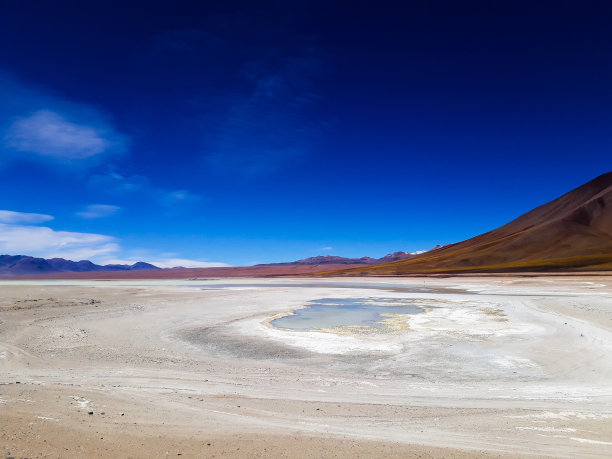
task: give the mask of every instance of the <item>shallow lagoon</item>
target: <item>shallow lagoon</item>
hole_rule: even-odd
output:
[[[384,328],[382,321],[391,315],[404,314],[418,314],[426,311],[423,308],[412,304],[411,300],[374,298],[327,298],[310,302],[305,308],[296,310],[291,314],[271,321],[269,324],[277,328],[299,331],[313,331],[338,327],[355,326],[362,326],[374,328]]]

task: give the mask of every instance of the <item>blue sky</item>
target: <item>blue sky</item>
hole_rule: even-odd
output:
[[[323,254],[378,257],[396,250],[414,251],[459,241],[489,230],[611,169],[612,75],[612,6],[607,2],[440,2],[157,2],[6,1],[0,3],[0,210],[0,252],[110,262],[144,260],[166,266],[243,265],[290,260]]]

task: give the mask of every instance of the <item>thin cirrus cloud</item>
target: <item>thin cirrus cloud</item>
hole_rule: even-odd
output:
[[[19,254],[49,258],[60,257],[75,260],[88,259],[103,256],[107,256],[118,251],[120,247],[116,239],[110,236],[100,234],[63,231],[57,231],[45,226],[36,226],[23,223],[17,224],[0,223],[0,253],[11,254]]]
[[[91,176],[89,180],[90,185],[96,189],[100,189],[112,194],[117,194],[121,195],[150,189],[151,187],[149,180],[145,177],[141,175],[125,175],[120,173],[113,169],[112,169],[104,173]]]
[[[202,196],[191,192],[187,190],[181,190],[167,191],[159,189],[155,194],[159,200],[159,202],[165,209],[166,214],[170,216],[175,216],[183,214],[188,214],[193,211],[196,206],[200,204],[202,200]]]
[[[191,192],[187,190],[174,190],[176,191],[162,192],[162,196],[161,200],[163,205],[170,207],[174,206],[178,204],[186,204],[195,203],[201,200],[201,196]]]
[[[174,190],[169,190],[154,186],[146,177],[139,175],[123,175],[112,168],[104,173],[93,175],[89,181],[91,186],[98,190],[103,190],[109,194],[114,195],[124,195],[137,192],[155,201],[169,213],[176,214],[191,210],[196,205],[203,201],[203,197],[186,189]]]
[[[15,255],[26,255],[45,258],[63,258],[73,260],[82,260],[86,259],[103,264],[132,264],[138,261],[147,261],[159,267],[168,268],[180,266],[185,267],[220,267],[231,266],[224,263],[173,257],[164,257],[152,256],[130,260],[120,259],[123,250],[118,239],[112,236],[102,234],[67,231],[59,231],[39,224],[53,219],[51,215],[0,210],[0,253]]]
[[[65,231],[58,231],[48,227],[37,225],[55,219],[51,215],[21,212],[6,210],[0,210],[0,253],[17,255],[18,254],[48,258],[60,257],[75,260],[94,258],[114,254],[120,250],[120,245],[114,237],[100,234]]]
[[[19,152],[32,153],[44,156],[70,160],[83,159],[106,152],[111,148],[112,141],[108,137],[107,133],[103,129],[70,121],[58,113],[49,110],[43,109],[24,117],[18,117],[10,126],[5,136],[5,145]]]
[[[76,215],[82,218],[89,219],[94,219],[107,217],[112,215],[116,213],[121,209],[119,206],[103,204],[94,204],[88,206],[82,211],[76,213]]]
[[[44,214],[19,212],[4,210],[0,210],[0,223],[11,224],[35,224],[53,220],[54,218],[53,216]]]
[[[110,117],[96,108],[85,104],[74,103],[51,93],[51,91],[26,85],[5,73],[0,73],[0,98],[3,102],[0,108],[0,152],[5,161],[20,159],[45,160],[63,164],[70,164],[84,166],[95,164],[95,160],[107,155],[123,153],[128,149],[129,138],[115,128]]]

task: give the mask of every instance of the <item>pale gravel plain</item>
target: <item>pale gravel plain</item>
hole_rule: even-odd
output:
[[[92,281],[0,282],[0,446],[5,457],[299,457],[610,457],[612,446],[612,276],[569,276],[511,276],[424,278],[256,279],[193,281]],[[301,332],[274,329],[269,321],[320,298],[350,298],[411,299],[429,311],[420,315],[391,317],[387,328],[381,330],[346,328]]]

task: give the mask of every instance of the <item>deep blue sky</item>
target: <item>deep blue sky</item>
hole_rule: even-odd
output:
[[[605,1],[362,2],[46,1],[3,0],[0,4],[0,177],[2,202],[0,252],[89,259],[101,261],[140,259],[172,265],[178,259],[239,265],[289,260],[322,254],[377,257],[396,250],[414,251],[461,240],[489,230],[612,169],[612,3]]]

